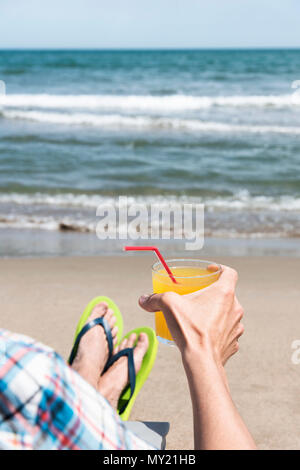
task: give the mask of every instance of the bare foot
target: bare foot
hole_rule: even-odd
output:
[[[126,356],[116,361],[100,378],[98,382],[98,390],[109,402],[113,408],[117,409],[118,402],[122,392],[128,383],[129,382],[128,373],[128,360]],[[136,375],[140,369],[144,357],[149,346],[149,341],[146,333],[140,333],[136,346],[134,348],[134,362]],[[132,334],[129,338],[124,340],[121,345],[116,348],[115,353],[127,348],[133,348],[136,338],[136,334]]]
[[[98,325],[91,328],[81,339],[78,348],[76,356],[72,365],[72,368],[78,372],[83,378],[93,386],[97,388],[99,377],[103,370],[108,358],[109,350],[105,332],[101,325]],[[105,302],[102,302],[97,305],[94,308],[86,323],[94,319],[101,317],[105,318],[108,323],[111,330],[113,341],[113,345],[115,346],[117,342],[117,334],[118,328],[114,327],[116,320],[114,313]]]

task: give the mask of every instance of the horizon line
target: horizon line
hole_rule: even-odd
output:
[[[120,48],[114,47],[111,48],[109,47],[100,48],[96,47],[44,47],[40,48],[36,47],[0,47],[0,52],[11,51],[35,51],[39,52],[44,51],[83,51],[116,52],[136,52],[159,51],[231,51],[244,51],[242,50],[249,51],[260,50],[264,51],[273,50],[300,50],[300,45],[298,46],[263,46],[221,47],[223,46],[217,47],[210,46],[206,47],[174,47],[147,47],[143,48],[125,47],[127,48],[121,47]]]

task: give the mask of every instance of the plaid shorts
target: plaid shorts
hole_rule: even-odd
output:
[[[130,450],[153,449],[153,447],[129,431],[105,398],[100,394],[77,373],[65,363],[62,357],[50,348],[39,343],[30,338],[0,329],[0,449],[41,449],[122,450]]]

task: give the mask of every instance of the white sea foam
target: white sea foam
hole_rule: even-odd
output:
[[[286,195],[278,197],[264,196],[252,196],[246,191],[242,191],[230,197],[209,197],[167,196],[132,196],[128,198],[110,197],[100,195],[76,194],[58,194],[54,195],[37,193],[33,194],[0,194],[0,228],[25,229],[34,229],[56,231],[65,231],[87,233],[95,233],[96,227],[99,220],[96,215],[96,209],[100,204],[111,205],[118,210],[124,203],[129,207],[133,204],[145,204],[149,210],[151,204],[158,203],[161,208],[167,208],[178,207],[178,203],[203,203],[206,209],[205,224],[205,236],[232,238],[240,237],[253,238],[261,237],[270,238],[279,237],[300,238],[300,197],[294,197]],[[142,235],[149,236],[148,230],[158,228],[155,224],[151,226],[151,218],[147,218],[146,223],[141,225],[140,229]],[[241,225],[241,215],[244,219]]]
[[[202,96],[180,95],[155,96],[149,95],[60,95],[38,94],[16,94],[0,96],[0,106],[20,108],[74,109],[128,111],[136,111],[171,112],[190,111],[210,108],[215,106],[226,107],[280,107],[300,106],[300,93],[291,93],[283,95],[248,95],[226,96]]]
[[[241,133],[268,134],[272,133],[277,134],[300,135],[300,127],[294,126],[262,125],[234,124],[230,124],[219,122],[201,121],[190,119],[145,117],[139,116],[133,117],[118,115],[105,115],[87,114],[79,113],[71,114],[51,112],[27,111],[2,111],[2,116],[8,119],[16,119],[33,121],[43,123],[66,125],[94,126],[99,128],[118,129],[127,128],[125,129],[158,130],[174,130],[193,133],[198,132]]]
[[[56,195],[37,193],[32,194],[4,193],[0,194],[0,204],[31,205],[41,205],[66,208],[83,208],[93,210],[102,204],[111,204],[116,207],[120,207],[123,203],[128,205],[133,204],[149,204],[159,203],[161,207],[168,207],[174,204],[179,203],[183,204],[194,203],[204,204],[207,211],[249,211],[300,212],[300,197],[295,197],[288,195],[283,195],[274,197],[268,196],[256,196],[250,195],[248,191],[243,190],[232,196],[223,197],[219,196],[214,198],[208,197],[175,196],[149,196],[130,196],[123,200],[118,197],[112,197],[101,195],[75,194],[70,193],[54,194]]]
[[[69,217],[55,218],[51,216],[48,217],[19,214],[11,215],[2,215],[0,212],[0,229],[6,228],[13,229],[25,229],[61,232],[90,233],[95,234],[97,225],[97,219],[93,222],[83,219],[79,220],[74,218]],[[252,224],[250,219],[247,226],[242,226],[236,225],[236,219],[227,220],[226,227],[221,219],[214,227],[207,223],[205,227],[205,236],[209,237],[228,238],[300,238],[300,231],[296,224],[291,224],[287,227],[285,223],[270,225],[265,226],[261,223]],[[140,234],[148,237],[150,236],[149,227],[145,228],[141,227]],[[184,237],[191,238],[194,236],[193,230],[188,234],[185,227]],[[105,230],[105,234],[109,235],[109,230]],[[112,235],[115,237],[115,233],[113,229]],[[122,225],[118,228],[122,231]]]
[[[87,220],[72,219],[71,217],[64,217],[60,218],[51,216],[41,216],[21,214],[8,215],[0,213],[0,228],[29,229],[36,229],[54,231],[70,231],[86,233],[95,231],[96,224]]]
[[[57,222],[51,217],[41,217],[29,216],[21,214],[16,215],[2,214],[0,212],[0,228],[31,229],[35,229],[37,228],[45,230],[58,230],[59,226]]]

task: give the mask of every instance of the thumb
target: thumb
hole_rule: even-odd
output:
[[[153,294],[151,295],[142,295],[139,299],[139,305],[145,310],[149,312],[153,312],[162,310],[163,303],[162,298],[162,294]]]

